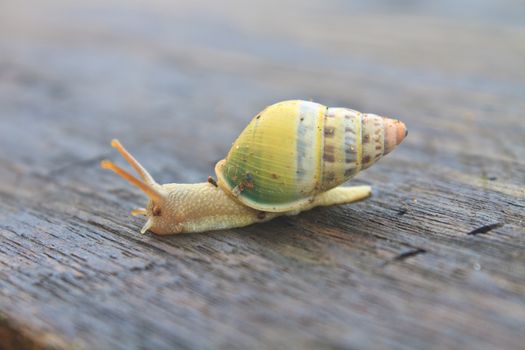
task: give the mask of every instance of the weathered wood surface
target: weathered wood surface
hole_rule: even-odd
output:
[[[422,348],[523,349],[525,323],[525,6],[517,1],[434,2],[426,6],[410,2],[349,3],[336,1],[266,1],[253,5],[243,1],[200,4],[149,1],[139,6],[125,1],[85,2],[51,1],[5,2],[0,3],[0,342],[2,348],[227,348]],[[411,131],[403,146],[353,181],[375,187],[372,199],[354,205],[319,209],[300,215],[241,229],[166,237],[138,234],[143,221],[129,216],[129,209],[144,205],[144,196],[112,174],[97,167],[100,159],[108,157],[124,164],[109,146],[110,138],[120,137],[160,182],[203,182],[249,119],[267,104],[290,98],[312,99],[321,103],[400,117]]]

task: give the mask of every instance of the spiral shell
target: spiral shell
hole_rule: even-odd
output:
[[[405,138],[406,132],[405,125],[400,121],[371,114],[365,114],[346,108],[330,108],[310,101],[292,100],[282,102],[269,106],[255,117],[235,141],[226,158],[218,162],[215,169],[219,186],[247,206],[263,211],[280,212],[294,210],[312,200],[316,194],[326,191],[343,183],[357,174],[361,170],[369,167],[389,152]]]

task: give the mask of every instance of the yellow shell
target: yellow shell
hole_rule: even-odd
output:
[[[255,117],[236,140],[226,158],[218,162],[215,169],[219,186],[244,204],[255,209],[272,212],[281,212],[293,210],[310,201],[319,193],[342,184],[362,170],[370,166],[390,151],[406,137],[406,126],[400,121],[371,114],[365,114],[346,108],[329,108],[317,103],[299,100],[291,100],[282,102],[269,106]]]

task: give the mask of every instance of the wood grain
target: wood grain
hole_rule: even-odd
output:
[[[525,324],[525,59],[525,7],[517,1],[423,4],[410,3],[315,1],[266,1],[256,6],[242,1],[196,3],[161,1],[133,4],[119,0],[83,3],[58,1],[0,3],[0,348],[10,349],[251,348],[307,348],[390,349],[429,348],[522,349]],[[373,185],[373,198],[353,205],[321,209],[240,229],[164,237],[138,234],[143,220],[129,216],[129,210],[145,204],[143,195],[97,165],[105,157],[124,164],[109,146],[109,139],[118,137],[152,173],[159,182],[204,182],[249,119],[268,104],[294,97],[400,118],[408,125],[409,135],[399,149],[351,182]]]

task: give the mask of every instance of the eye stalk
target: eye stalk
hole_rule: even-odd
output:
[[[131,212],[132,216],[139,216],[137,215],[147,216],[147,210],[144,208],[136,208],[138,209],[133,209]]]
[[[119,151],[119,152],[135,170],[140,175],[141,179],[137,178],[112,162],[108,160],[103,160],[100,164],[102,168],[111,170],[132,184],[140,189],[153,201],[161,201],[163,197],[162,193],[157,190],[159,186],[147,171],[122,145],[117,139],[112,139],[111,145]],[[133,215],[144,215],[146,211],[143,209],[137,209],[132,212]]]
[[[132,184],[140,189],[149,197],[150,201],[147,208],[140,208],[132,210],[131,213],[133,216],[142,215],[147,217],[147,220],[140,233],[144,233],[154,226],[155,218],[161,217],[162,211],[161,206],[167,198],[166,194],[149,173],[124,147],[118,140],[114,139],[111,142],[112,147],[116,148],[125,160],[130,164],[140,177],[138,178],[118,166],[109,160],[103,160],[100,164],[102,168],[111,170]]]
[[[126,171],[115,164],[108,160],[103,160],[100,164],[102,168],[111,170],[132,184],[140,189],[152,200],[160,200],[162,197],[160,193],[155,189],[151,186],[138,179]]]
[[[157,183],[145,168],[131,155],[117,139],[113,139],[111,142],[111,146],[116,149],[122,156],[135,170],[146,183],[150,185],[156,185]]]

